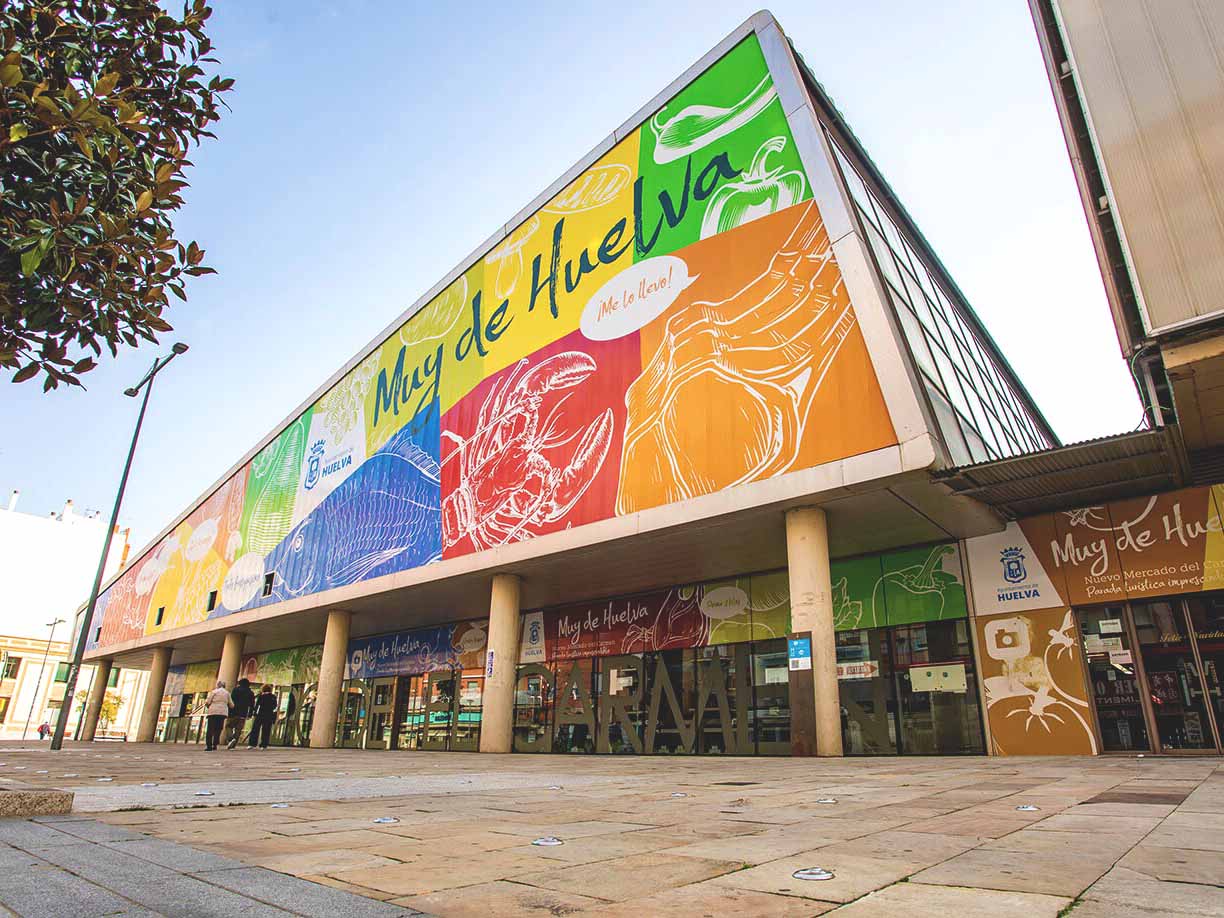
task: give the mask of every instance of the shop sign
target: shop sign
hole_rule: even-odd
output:
[[[811,643],[809,638],[796,638],[788,640],[788,658],[790,671],[811,670],[812,666],[811,653]]]
[[[486,663],[485,672],[486,678],[492,678],[494,671],[494,649],[489,649],[486,654]]]
[[[874,660],[866,660],[853,662],[837,663],[836,667],[838,680],[856,680],[876,678],[879,674],[880,670],[878,662]]]
[[[1109,653],[1110,663],[1114,665],[1128,665],[1132,664],[1132,655],[1130,651],[1122,650],[1114,650]]]
[[[967,689],[966,669],[964,663],[945,663],[910,667],[909,672],[911,689],[916,692],[944,692],[965,693]]]
[[[1118,634],[1122,632],[1122,626],[1121,619],[1101,619],[1098,625],[1098,630],[1100,634]]]

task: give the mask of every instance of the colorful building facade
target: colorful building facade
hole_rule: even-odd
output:
[[[1008,578],[1039,571],[1034,543],[983,561],[1018,526],[987,502],[951,494],[940,473],[1057,447],[1059,442],[971,308],[770,15],[755,15],[504,226],[361,352],[108,584],[91,627],[89,660],[147,659],[168,700],[141,723],[141,739],[197,740],[200,696],[217,678],[277,686],[280,743],[373,748],[629,754],[959,754],[1097,751],[1071,741],[1073,713],[1096,732],[1088,696],[1089,652],[1072,609],[1080,600],[1043,585],[1042,606],[1010,606],[1012,589],[982,593],[1001,562]],[[1058,743],[1014,723],[1064,723]]]

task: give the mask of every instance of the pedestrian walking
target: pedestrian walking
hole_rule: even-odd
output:
[[[227,748],[234,749],[238,743],[245,725],[245,721],[251,714],[255,700],[255,696],[246,677],[238,680],[238,682],[231,695],[232,707],[230,715],[226,723],[226,732],[228,739]]]
[[[226,689],[226,684],[224,680],[218,680],[215,687],[208,695],[205,702],[207,717],[206,740],[206,751],[214,751],[219,745],[226,720],[232,708],[230,693]]]
[[[40,724],[37,730],[40,740],[45,740],[47,736],[53,733],[49,723],[45,722]]]
[[[254,710],[255,721],[249,739],[249,748],[256,749],[257,739],[260,748],[264,749],[268,748],[272,726],[276,719],[277,713],[277,699],[273,692],[270,684],[264,684],[260,693],[255,701]]]

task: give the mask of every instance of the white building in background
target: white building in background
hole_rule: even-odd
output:
[[[64,697],[73,626],[78,609],[87,601],[107,527],[97,511],[76,512],[70,499],[61,510],[39,516],[17,510],[18,491],[13,491],[6,508],[0,508],[0,739],[38,739],[37,726],[47,721],[53,725]],[[147,677],[143,671],[112,669],[109,681],[110,691],[120,700],[115,717],[105,730],[99,728],[98,736],[133,733]],[[127,529],[116,531],[109,554],[106,574],[111,575],[124,567],[129,549]],[[86,665],[78,678],[78,694],[91,688],[95,668]],[[75,730],[79,704],[69,725]]]

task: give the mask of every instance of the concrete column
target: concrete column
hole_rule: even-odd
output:
[[[309,742],[311,748],[330,748],[334,747],[351,621],[351,613],[341,610],[331,610],[328,617],[319,672],[318,688]]]
[[[85,717],[78,740],[84,742],[89,742],[93,740],[95,735],[100,713],[113,663],[111,659],[104,659],[96,662],[94,679],[87,703]],[[72,704],[72,699],[65,698],[63,703]]]
[[[520,635],[520,577],[510,574],[498,574],[493,577],[490,605],[486,662],[486,675],[483,694],[480,742],[480,753],[506,753],[511,751],[513,732],[513,710]]]
[[[145,692],[141,714],[136,734],[136,742],[152,742],[154,738],[173,650],[171,647],[160,646],[153,649],[153,659]]]
[[[786,526],[792,633],[796,637],[811,637],[811,669],[810,683],[802,670],[792,676],[792,708],[795,715],[792,726],[792,744],[796,753],[824,756],[839,756],[843,755],[829,556],[826,516],[822,508],[810,507],[787,511]],[[809,697],[795,698],[796,687],[804,694],[811,692]]]
[[[224,643],[218,671],[217,679],[224,681],[227,689],[232,692],[236,684],[240,670],[245,637],[242,632],[227,632],[224,636]]]

